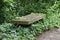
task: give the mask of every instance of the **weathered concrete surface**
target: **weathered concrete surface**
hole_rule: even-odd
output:
[[[37,37],[37,40],[60,40],[60,29],[56,29],[49,31],[42,34],[41,36]]]
[[[40,14],[32,13],[30,14],[25,16],[19,17],[16,18],[12,20],[12,23],[16,24],[20,24],[27,25],[31,24],[42,19],[47,15],[45,14]]]

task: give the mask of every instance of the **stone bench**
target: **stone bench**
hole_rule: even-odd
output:
[[[42,19],[47,15],[43,14],[32,13],[30,14],[25,16],[19,17],[17,17],[11,21],[13,22],[11,23],[16,24],[27,25],[29,25],[33,23]]]

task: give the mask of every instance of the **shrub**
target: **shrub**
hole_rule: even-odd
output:
[[[0,39],[4,40],[2,39],[11,40],[35,40],[35,36],[40,34],[44,31],[47,30],[44,26],[44,25],[40,23],[34,24],[33,23],[30,27],[26,27],[16,26],[18,25],[14,26],[13,24],[7,23],[3,23],[5,24],[0,25]],[[47,28],[48,28],[48,27],[47,26]]]
[[[3,40],[6,39],[6,40],[35,40],[35,38],[38,35],[52,28],[54,28],[54,27],[59,27],[60,26],[60,1],[57,1],[57,0],[50,0],[49,2],[48,0],[38,0],[38,1],[37,0],[30,0],[30,1],[29,0],[22,1],[22,0],[13,0],[12,2],[11,0],[8,1],[6,0],[6,1],[4,1],[5,4],[4,5],[2,8],[0,16],[1,15],[0,19],[1,18],[2,22],[4,21],[7,22],[7,23],[3,23],[2,25],[0,25],[0,40]],[[24,15],[30,14],[31,12],[45,13],[46,14],[46,18],[44,18],[43,20],[40,21],[38,21],[38,23],[35,23],[30,26],[27,27],[23,27],[20,25],[21,26],[13,25],[14,24],[8,23],[10,20],[16,17],[16,16],[23,16]],[[1,17],[3,17],[2,19]],[[3,16],[3,15],[5,15]],[[4,19],[4,18],[6,18]],[[0,23],[1,23],[1,22]]]
[[[34,12],[41,13],[45,13],[46,11],[46,7],[47,9],[53,4],[55,3],[52,1],[56,1],[54,0],[52,0],[48,2],[47,0],[46,1],[42,0],[24,0],[26,1],[18,0],[8,0],[10,1],[6,0],[3,0],[4,4],[3,3],[4,6],[2,8],[2,14],[4,15],[5,21],[10,22],[8,21],[12,21],[10,20],[17,16],[21,16],[29,14],[32,12],[36,13]]]

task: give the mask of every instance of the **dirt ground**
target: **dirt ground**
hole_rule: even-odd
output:
[[[38,37],[37,36],[37,40],[60,40],[60,29],[55,29],[48,31],[44,33]]]

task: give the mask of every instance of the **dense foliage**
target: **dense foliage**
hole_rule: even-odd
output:
[[[0,7],[1,8],[0,13],[0,24],[1,22],[0,29],[0,40],[35,40],[35,37],[43,32],[55,27],[59,27],[60,25],[60,1],[58,0],[1,0],[0,3],[1,4]],[[10,24],[12,23],[9,23],[11,20],[17,16],[21,16],[26,15],[31,13],[32,12],[37,13],[35,12],[40,13],[45,13],[46,14],[46,18],[42,19],[44,20],[39,21],[36,23],[32,24],[32,25],[27,27],[23,27],[20,25],[21,26]]]

